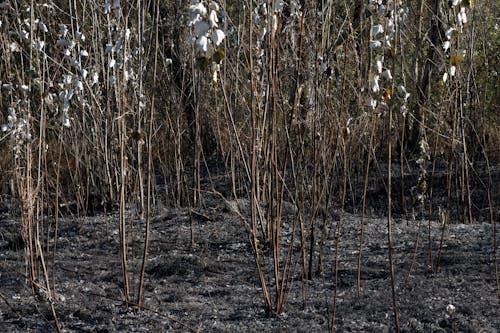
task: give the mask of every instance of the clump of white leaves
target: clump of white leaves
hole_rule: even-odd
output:
[[[453,23],[448,28],[445,33],[446,38],[442,45],[443,50],[449,63],[449,67],[447,67],[442,77],[443,84],[447,82],[449,78],[454,78],[456,75],[458,66],[465,56],[466,54],[465,50],[461,50],[457,48],[458,44],[459,35],[463,33],[463,29],[468,21],[468,8],[473,7],[474,2],[472,1],[463,2],[460,0],[454,0],[448,3],[450,6],[449,11],[450,17],[454,17]]]
[[[429,165],[430,157],[430,153],[428,144],[425,136],[422,136],[419,143],[419,157],[416,162],[418,166],[419,170],[419,177],[417,183],[417,199],[422,206],[425,204],[425,200],[427,197],[427,191],[428,187],[427,182],[427,170]]]
[[[396,22],[402,30],[408,14],[408,7],[403,6],[401,2],[396,14],[394,11],[393,1],[388,0],[385,5],[381,0],[371,0],[371,8],[376,14],[377,18],[374,22],[371,29],[371,37],[369,43],[369,47],[375,54],[375,73],[372,74],[369,84],[371,93],[369,106],[380,114],[388,109],[390,104],[397,101],[401,112],[405,117],[407,113],[407,105],[410,95],[404,84],[396,84],[393,74],[389,68],[385,66],[384,61],[387,57],[392,59],[397,55],[394,48],[396,35]],[[427,195],[427,172],[428,164],[430,159],[429,148],[425,135],[422,135],[419,142],[419,157],[416,162],[419,169],[419,177],[416,185],[414,188],[418,200],[421,205],[424,205]],[[392,91],[397,89],[397,93]]]
[[[369,9],[373,12],[374,18],[370,33],[370,38],[368,46],[374,54],[374,72],[370,76],[369,86],[370,96],[368,106],[377,112],[379,115],[388,110],[389,104],[393,98],[394,92],[392,91],[395,84],[393,74],[390,68],[384,64],[386,59],[395,57],[395,53],[394,43],[396,32],[396,23],[403,27],[408,14],[408,8],[400,3],[396,14],[394,11],[394,6],[393,1],[370,0],[370,4]],[[397,85],[398,94],[396,95],[399,101],[401,112],[405,115],[407,111],[407,102],[410,95],[406,90],[405,85]]]
[[[192,28],[188,42],[194,45],[200,54],[206,59],[211,58],[213,63],[212,81],[217,83],[217,76],[220,69],[220,63],[223,57],[223,52],[217,49],[221,44],[227,35],[222,28],[223,19],[225,14],[216,1],[204,1],[194,0],[189,7],[187,25]]]
[[[119,19],[121,16],[121,11],[120,0],[113,0],[112,4],[111,2],[107,0],[104,5],[104,14],[109,14],[113,12],[114,15],[116,19]]]
[[[89,55],[85,48],[85,34],[63,23],[54,22],[50,27],[41,19],[32,14],[29,6],[15,12],[11,6],[2,4],[1,8],[5,15],[12,14],[18,18],[18,26],[12,26],[13,30],[8,31],[8,57],[17,53],[31,54],[27,51],[31,49],[32,59],[30,65],[30,73],[36,73],[40,70],[39,64],[49,58],[57,62],[64,70],[64,74],[56,77],[58,81],[54,82],[49,77],[43,83],[39,75],[29,75],[25,77],[25,82],[2,82],[2,94],[9,94],[10,105],[8,107],[7,123],[1,125],[1,131],[8,133],[15,143],[14,148],[25,142],[30,138],[28,120],[31,108],[29,104],[33,91],[42,91],[45,106],[51,110],[51,114],[62,126],[71,127],[70,108],[77,103],[85,103],[84,94],[85,81],[88,75],[88,71],[82,63]],[[54,41],[51,47],[46,46],[50,41]],[[30,18],[21,18],[26,13]],[[40,5],[49,8],[48,4]]]
[[[269,11],[267,1],[263,0],[259,0],[255,5],[252,16],[256,38],[254,48],[252,51],[259,65],[264,54],[263,45],[270,32],[273,36],[275,34],[278,28],[278,18],[283,9],[284,4],[282,0],[275,1],[275,6]],[[300,5],[293,0],[290,5],[292,10],[290,15],[297,18],[300,14]]]
[[[259,104],[266,100],[266,89],[261,86],[265,81],[264,77],[268,74],[264,67],[263,61],[266,55],[266,45],[270,45],[266,41],[274,37],[278,30],[280,16],[283,10],[284,2],[280,0],[274,1],[274,7],[269,7],[273,2],[270,3],[265,0],[254,1],[254,5],[252,13],[253,33],[253,45],[249,55],[254,58],[253,74],[257,83],[257,86],[253,93],[255,100]],[[292,18],[298,18],[300,14],[300,5],[293,1],[290,4],[290,12]]]
[[[14,153],[16,158],[18,158],[22,146],[27,143],[31,140],[31,135],[27,121],[23,118],[18,116],[15,108],[10,106],[7,110],[8,114],[7,119],[7,123],[0,125],[1,131],[5,133],[9,133],[13,144]]]
[[[70,115],[70,108],[73,103],[85,101],[83,97],[85,84],[88,74],[88,70],[82,65],[82,61],[89,56],[85,48],[85,35],[79,31],[70,31],[65,23],[58,23],[58,37],[56,44],[62,52],[64,63],[69,65],[65,68],[69,69],[66,74],[62,75],[61,80],[57,85],[59,92],[55,97],[59,103],[55,106],[62,111],[62,125],[66,127],[71,127],[72,118]]]
[[[12,82],[1,82],[0,89],[0,96],[5,96],[4,100],[6,108],[2,110],[5,116],[0,128],[2,135],[0,140],[10,137],[16,160],[19,157],[24,145],[30,142],[32,137],[29,124],[30,118],[30,98],[32,90],[36,88],[38,90],[41,83],[40,79],[35,75],[19,78],[12,78]],[[7,1],[0,3],[0,9],[1,17],[7,17],[10,13],[18,19],[14,21],[6,20],[5,28],[7,32],[6,34],[5,45],[3,57],[20,58],[30,47],[36,52],[42,51],[45,45],[44,42],[30,35],[31,27],[31,19],[23,19],[23,14],[29,13],[29,7],[14,9]],[[35,20],[35,24],[38,24],[39,20]],[[0,27],[4,25],[0,20]]]
[[[102,81],[107,82],[117,94],[121,94],[127,89],[135,93],[127,94],[128,100],[139,112],[145,110],[147,98],[144,93],[144,89],[142,73],[146,72],[146,61],[144,61],[144,55],[145,51],[141,35],[137,32],[136,28],[132,26],[129,28],[123,24],[122,13],[126,11],[124,7],[127,3],[120,3],[120,0],[107,1],[104,7],[104,13],[108,18],[108,32],[107,41],[103,48],[103,52],[105,56],[105,69],[102,73]],[[92,76],[91,86],[99,83],[100,77],[97,71]]]
[[[138,78],[140,71],[145,70],[139,64],[144,52],[143,46],[140,48],[136,46],[131,49],[131,37],[134,35],[132,30],[123,26],[121,18],[123,9],[119,0],[115,0],[112,2],[107,1],[104,7],[104,14],[108,15],[109,19],[109,27],[108,40],[104,47],[104,53],[107,58],[106,64],[108,71],[108,83],[115,88],[122,89],[129,83],[137,91],[139,91]],[[99,76],[94,72],[92,84],[93,85],[99,82]],[[130,63],[134,61],[138,62],[131,65]],[[134,70],[134,68],[139,68],[139,70]]]

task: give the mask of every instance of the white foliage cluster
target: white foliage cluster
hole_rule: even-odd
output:
[[[120,0],[113,0],[113,2],[106,1],[104,5],[104,14],[108,15],[109,14],[113,13],[116,19],[120,18],[121,16],[121,9]]]
[[[192,34],[189,38],[189,43],[194,44],[199,51],[204,54],[209,52],[220,45],[226,36],[225,32],[219,27],[219,17],[224,14],[221,10],[219,4],[214,1],[210,1],[208,4],[204,1],[195,0],[191,6],[189,6],[189,19],[187,23],[188,26],[193,27]]]
[[[103,53],[105,57],[105,67],[101,79],[96,71],[92,80],[92,86],[101,80],[103,84],[108,84],[118,95],[127,90],[127,102],[131,102],[133,107],[140,111],[144,111],[147,103],[147,98],[144,93],[143,76],[146,71],[147,61],[144,61],[145,48],[141,40],[142,36],[133,25],[129,27],[125,26],[122,17],[122,13],[129,9],[123,7],[128,3],[115,0],[111,3],[107,2],[110,10],[106,10],[107,6],[105,6],[105,14],[109,16],[107,41],[103,47]]]
[[[370,0],[370,7],[374,13],[375,19],[371,31],[371,39],[369,43],[370,50],[385,47],[392,47],[392,41],[394,40],[395,26],[394,17],[400,26],[401,27],[403,25],[406,19],[408,11],[408,7],[404,7],[400,3],[396,17],[394,14],[393,5],[393,1],[389,0],[385,2],[381,0]]]
[[[375,71],[372,75],[369,83],[371,95],[368,106],[380,114],[388,110],[388,104],[393,98],[394,93],[392,88],[395,84],[393,74],[390,69],[384,64],[387,57],[391,58],[395,56],[394,41],[396,33],[396,22],[400,27],[405,24],[408,13],[408,8],[401,3],[398,4],[397,13],[394,12],[394,4],[392,0],[387,1],[377,0],[370,0],[370,9],[374,14],[374,20],[371,29],[371,34],[369,43],[369,47],[375,55]],[[397,88],[401,113],[406,116],[407,110],[407,103],[410,96],[404,85],[398,85]]]
[[[12,145],[16,158],[18,158],[23,145],[30,142],[31,138],[32,138],[28,124],[28,117],[24,111],[28,105],[27,101],[27,97],[30,91],[30,86],[25,84],[3,83],[1,86],[0,95],[7,94],[11,102],[6,111],[7,113],[6,122],[0,125],[1,132],[9,135],[12,141],[13,145]]]
[[[7,123],[0,125],[1,132],[9,132],[15,144],[14,147],[16,152],[20,146],[31,139],[31,135],[28,128],[26,120],[23,118],[18,118],[16,110],[14,107],[9,107],[7,110],[8,114],[7,119]]]
[[[110,72],[109,83],[114,87],[117,83],[118,70],[122,74],[125,82],[136,78],[137,74],[134,70],[132,66],[127,66],[128,62],[138,55],[142,54],[142,50],[137,49],[132,52],[124,47],[125,43],[128,43],[130,39],[130,29],[123,29],[117,25],[109,36],[109,40],[104,47],[104,54],[108,57],[107,66]]]
[[[36,18],[21,18],[24,13],[30,14],[30,6],[16,10],[4,1],[0,7],[5,15],[14,15],[18,17],[17,26],[12,22],[5,28],[10,29],[6,35],[9,39],[6,43],[8,52],[4,56],[17,56],[16,53],[23,53],[28,54],[32,52],[32,64],[30,64],[30,75],[24,76],[24,83],[18,78],[13,78],[14,82],[1,82],[2,93],[8,96],[9,103],[7,107],[7,123],[0,125],[1,130],[11,137],[16,155],[22,145],[31,139],[29,122],[30,108],[30,95],[32,91],[38,91],[45,96],[45,100],[50,101],[49,105],[54,112],[54,116],[58,115],[62,125],[69,126],[70,122],[69,110],[72,98],[82,93],[84,89],[84,81],[88,72],[81,64],[81,58],[89,55],[84,49],[83,44],[86,37],[80,32],[69,29],[65,24],[61,23],[53,27],[52,31],[55,38],[48,38],[51,30],[43,20]],[[55,40],[51,50],[58,52],[61,64],[66,70],[64,75],[55,78],[60,82],[53,82],[51,77],[46,78],[44,83],[39,77],[33,64],[45,61],[50,57],[46,53],[47,41]],[[49,58],[54,61],[53,55]],[[49,88],[53,92],[48,92]]]
[[[104,13],[109,17],[107,41],[103,48],[103,52],[106,58],[106,70],[104,71],[102,81],[108,84],[117,91],[121,91],[127,87],[131,88],[137,93],[133,96],[138,99],[137,104],[142,110],[145,105],[143,101],[145,98],[143,94],[142,88],[139,83],[141,74],[146,70],[145,66],[145,62],[141,61],[144,55],[144,48],[140,43],[133,44],[138,40],[131,38],[138,35],[135,31],[123,25],[123,20],[121,20],[123,9],[120,0],[115,0],[111,2],[107,1],[104,7]],[[100,78],[96,71],[93,76],[91,85],[99,83]]]
[[[279,16],[283,10],[284,4],[284,0],[276,0],[274,7],[270,11],[268,8],[267,0],[259,0],[254,8],[252,16],[256,37],[253,53],[259,63],[264,53],[263,44],[269,32],[274,35],[278,28],[278,24]],[[300,16],[300,5],[295,1],[291,1],[290,6],[292,10],[292,16]]]
[[[216,1],[205,1],[193,0],[192,5],[190,5],[188,13],[189,17],[187,24],[191,28],[191,34],[188,39],[189,44],[195,45],[196,48],[204,57],[209,58],[217,49],[222,43],[226,37],[226,34],[223,29],[225,13]],[[216,63],[213,63],[212,78],[212,82],[216,83],[218,79],[218,73],[220,70],[220,61]]]
[[[254,65],[252,69],[255,76],[257,84],[264,81],[262,77],[267,75],[267,71],[263,70],[263,62],[265,55],[266,41],[274,37],[278,30],[280,15],[284,8],[285,3],[281,0],[276,0],[272,8],[272,2],[264,0],[254,1],[254,6],[252,11],[253,35],[252,48],[250,51],[254,61]],[[253,96],[258,104],[263,103],[266,99],[266,89],[262,89],[259,85],[253,92]],[[296,2],[295,7],[295,12],[293,15],[297,16],[300,7]],[[259,143],[258,148],[259,152],[262,149],[259,138]],[[292,2],[290,5],[292,9]]]
[[[418,177],[416,188],[414,186],[413,191],[416,192],[417,199],[421,205],[424,205],[427,197],[427,191],[428,187],[427,180],[428,174],[427,170],[429,165],[430,157],[430,150],[425,136],[421,136],[419,143],[419,157],[416,162],[418,166],[419,170],[419,179]]]
[[[60,23],[57,30],[58,37],[56,44],[62,52],[64,61],[69,63],[68,72],[61,77],[61,81],[57,83],[58,94],[54,93],[50,102],[57,101],[55,107],[62,112],[62,125],[66,127],[71,127],[72,118],[70,114],[70,110],[72,103],[78,103],[84,100],[83,96],[84,92],[85,82],[88,76],[88,69],[81,63],[90,55],[85,48],[85,43],[86,39],[84,34],[79,31],[72,32],[66,24]]]
[[[447,83],[449,77],[453,78],[456,76],[458,63],[466,56],[465,50],[460,50],[453,46],[457,44],[458,36],[463,33],[463,29],[468,21],[467,13],[468,15],[468,9],[473,7],[474,2],[470,1],[466,4],[459,0],[454,0],[448,3],[450,4],[449,12],[450,16],[455,18],[454,23],[446,30],[445,34],[446,40],[442,43],[442,48],[448,60],[450,65],[443,74],[442,79],[443,83]]]
[[[56,8],[50,3],[36,4],[36,8],[43,8],[32,13],[29,4],[25,7],[12,6],[12,1],[0,1],[0,24],[6,52],[3,56],[15,59],[31,54],[30,63],[24,62],[26,75],[22,77],[14,77],[6,82],[0,82],[0,95],[4,97],[5,108],[0,111],[4,116],[0,125],[0,141],[9,138],[16,155],[20,147],[30,141],[33,128],[30,124],[30,120],[33,116],[33,110],[39,110],[38,106],[34,106],[33,94],[39,95],[47,114],[47,121],[65,127],[72,127],[77,116],[74,110],[90,108],[91,94],[94,99],[100,94],[99,84],[108,82],[113,89],[119,89],[129,84],[136,93],[138,108],[144,108],[145,98],[138,84],[139,73],[145,70],[145,61],[141,68],[138,64],[144,53],[139,47],[131,48],[129,39],[136,34],[123,26],[123,9],[119,0],[104,0],[102,13],[107,19],[107,41],[101,50],[95,50],[95,44],[88,43],[85,34],[80,31],[78,22],[60,22],[46,18],[37,18],[38,13],[53,13]],[[48,64],[59,69],[58,75],[41,76],[42,64]],[[104,65],[95,59],[100,60],[104,54]],[[137,62],[131,65],[127,64],[131,61]]]

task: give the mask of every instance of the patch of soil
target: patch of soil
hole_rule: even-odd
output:
[[[81,218],[65,218],[60,220],[56,257],[48,261],[49,269],[54,271],[56,290],[55,306],[64,332],[188,332],[195,329],[204,332],[328,332],[331,328],[335,273],[335,238],[337,230],[342,230],[338,251],[338,270],[335,332],[385,332],[394,330],[387,243],[387,218],[366,218],[361,260],[361,295],[357,291],[357,264],[361,219],[358,215],[344,214],[339,228],[339,212],[329,212],[324,226],[325,238],[321,244],[319,231],[323,221],[319,220],[313,259],[315,278],[306,281],[302,279],[299,233],[292,239],[294,227],[294,210],[289,207],[285,210],[282,227],[282,258],[286,257],[289,243],[293,246],[287,302],[284,312],[278,316],[267,316],[263,307],[262,293],[252,251],[244,226],[236,211],[248,217],[248,205],[229,204],[207,194],[204,209],[164,209],[152,219],[149,257],[145,274],[144,309],[138,312],[123,303],[119,250],[118,219],[115,214]],[[450,223],[442,234],[442,224],[436,221],[395,219],[393,223],[393,239],[397,302],[402,332],[500,332],[499,299],[496,290],[492,225],[485,223],[469,225]],[[25,280],[24,245],[20,239],[20,220],[5,213],[0,218],[0,332],[53,332],[51,315],[43,295],[34,295]],[[131,295],[136,295],[143,248],[144,223],[135,221],[127,224],[129,239],[128,258]],[[269,247],[261,243],[260,253],[271,296],[274,301],[272,266]],[[323,254],[322,263],[318,258],[320,249]],[[439,251],[441,235],[444,243]]]

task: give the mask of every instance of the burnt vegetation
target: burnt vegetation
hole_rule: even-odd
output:
[[[483,286],[473,278],[459,300],[479,292],[497,308],[500,297],[497,224],[500,210],[499,26],[497,1],[378,0],[346,1],[186,1],[44,1],[0,0],[0,196],[0,249],[2,257],[0,313],[9,329],[61,330],[126,330],[131,320],[139,320],[130,330],[167,328],[180,331],[207,330],[230,331],[236,329],[290,331],[284,313],[298,314],[289,321],[314,330],[462,331],[499,330],[499,323],[489,312],[476,318],[474,312],[481,302],[462,303],[433,296],[453,292],[446,279],[462,285],[469,277],[464,261],[476,266]],[[78,271],[88,279],[90,301],[77,310],[61,298]],[[213,297],[242,307],[220,320],[195,307]],[[430,313],[409,310],[412,297],[418,305],[432,300],[444,313],[429,320]],[[368,315],[371,291],[377,308],[387,305],[389,311]],[[363,324],[345,312],[347,306],[365,315]],[[46,307],[41,316],[29,317],[27,309]],[[25,291],[14,288],[16,280],[27,284]],[[435,289],[421,287],[435,278]],[[185,297],[195,299],[185,308],[181,305]],[[153,322],[139,321],[142,312]],[[24,269],[9,270],[22,262]],[[248,293],[248,300],[233,297]],[[478,321],[467,326],[468,316]],[[184,289],[169,288],[175,282]],[[99,304],[99,296],[111,303]],[[247,318],[258,318],[254,326]]]

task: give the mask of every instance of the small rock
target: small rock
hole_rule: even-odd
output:
[[[448,314],[452,314],[456,311],[456,307],[454,305],[450,304],[448,304],[446,308],[446,312],[447,310]]]

